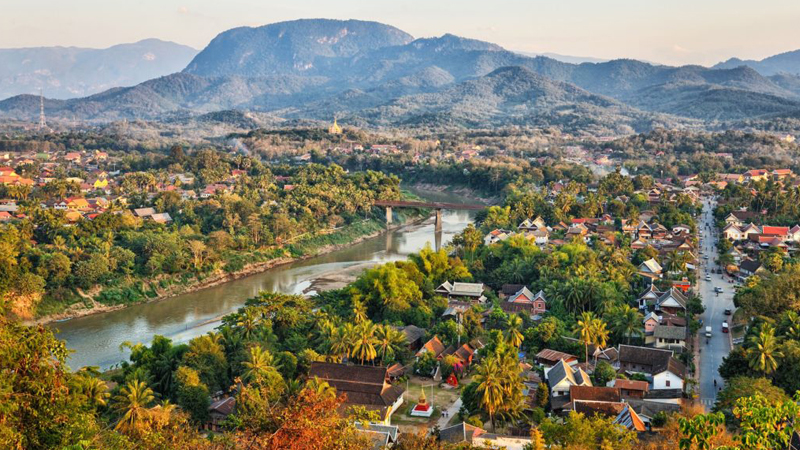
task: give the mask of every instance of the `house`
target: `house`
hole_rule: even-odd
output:
[[[737,276],[742,279],[744,279],[754,275],[763,270],[762,264],[759,261],[747,258],[739,264],[739,270]]]
[[[457,364],[464,368],[468,367],[472,362],[474,356],[477,350],[473,348],[468,344],[464,344],[459,347],[450,346],[439,356],[442,358],[452,355],[455,359]]]
[[[649,345],[653,345],[657,348],[664,348],[682,350],[685,346],[687,331],[685,327],[676,326],[656,325],[651,336],[646,336],[645,344]]]
[[[578,363],[578,358],[573,355],[549,349],[543,349],[536,356],[536,362],[546,368],[550,368],[556,365],[560,361],[565,361],[569,365],[573,365]]]
[[[621,402],[621,394],[619,389],[615,387],[611,387],[579,386],[575,385],[570,387],[569,392],[570,400],[575,401],[613,402]]]
[[[633,398],[638,399],[642,399],[649,390],[649,385],[646,381],[636,380],[617,379],[612,382],[612,385],[620,390],[621,399],[628,399]]]
[[[546,229],[540,229],[525,233],[525,237],[533,240],[536,245],[541,246],[545,246],[549,243],[549,238],[550,232]]]
[[[208,406],[209,418],[204,428],[211,431],[220,431],[222,428],[222,424],[231,413],[235,412],[236,402],[235,397],[227,397],[215,401]]]
[[[518,231],[534,231],[548,228],[547,227],[545,221],[539,216],[533,220],[529,219],[525,219],[523,222],[518,225]]]
[[[591,380],[586,372],[580,368],[575,368],[569,365],[564,360],[560,360],[545,374],[553,397],[568,395],[570,391],[570,386],[592,386]]]
[[[685,311],[688,300],[681,290],[674,287],[672,287],[662,294],[655,302],[655,311],[662,311],[671,314],[677,314],[681,311]]]
[[[486,433],[486,431],[478,427],[462,422],[461,423],[441,429],[439,433],[439,441],[455,444],[463,443],[474,444],[474,439]]]
[[[723,236],[730,241],[739,241],[745,239],[741,229],[734,223],[729,223],[723,228],[722,233]]]
[[[134,215],[137,217],[142,218],[146,218],[156,214],[156,210],[151,207],[147,207],[149,208],[138,208],[133,210]]]
[[[439,340],[438,336],[434,336],[434,337],[424,344],[420,350],[416,354],[417,358],[418,357],[425,353],[431,353],[434,357],[438,359],[446,349],[442,342]]]
[[[673,357],[673,352],[669,350],[632,346],[620,344],[619,353],[620,369],[632,373],[642,373],[648,375],[651,380],[652,390],[667,389],[682,389],[686,370],[685,366]]]
[[[406,340],[408,347],[411,351],[416,351],[420,349],[423,344],[422,340],[426,334],[425,330],[414,325],[409,325],[402,327],[395,327],[405,335]]]
[[[149,218],[154,222],[163,224],[171,222],[172,220],[171,216],[167,213],[163,213],[158,213],[150,215]]]
[[[546,307],[547,301],[542,290],[541,290],[534,295],[527,287],[523,286],[519,291],[507,298],[507,302],[512,303],[531,306],[531,314],[544,314],[546,311]]]
[[[524,436],[500,435],[492,433],[483,433],[473,438],[473,445],[479,448],[486,448],[512,450],[525,450],[531,443],[531,438]]]
[[[309,377],[323,380],[336,389],[339,395],[345,395],[344,408],[357,405],[361,406],[370,411],[376,411],[381,419],[380,424],[391,425],[391,416],[403,402],[404,387],[400,386],[394,386],[388,383],[388,375],[386,367],[359,366],[324,362],[312,362],[309,372]]]
[[[763,235],[770,236],[778,237],[782,240],[787,240],[788,235],[790,230],[789,227],[781,226],[771,226],[763,225],[761,232]]]
[[[368,439],[372,444],[372,450],[381,450],[390,447],[397,441],[398,431],[398,426],[387,425],[376,423],[371,423],[365,424],[357,420],[354,425],[357,432]]]
[[[758,215],[756,212],[748,211],[743,211],[732,211],[725,219],[726,224],[734,224],[741,227],[745,222],[752,221],[758,217]]]
[[[488,246],[501,241],[505,240],[509,238],[513,235],[513,232],[509,230],[495,229],[487,234],[484,238],[484,245]]]
[[[644,276],[650,278],[661,278],[662,273],[663,269],[657,261],[653,258],[645,261],[639,265],[639,273]]]
[[[660,318],[655,313],[651,311],[645,316],[643,320],[643,324],[645,336],[653,335],[652,334],[656,326],[660,325]]]
[[[743,174],[744,182],[757,181],[763,180],[767,179],[768,174],[767,170],[763,169],[752,169],[754,170],[749,170]]]
[[[487,299],[483,294],[485,287],[482,283],[474,283],[454,282],[444,281],[435,291],[435,293],[446,297],[450,300],[476,301],[483,302]]]
[[[795,225],[790,230],[789,229],[788,240],[792,241],[796,243],[800,242],[800,225]]]
[[[644,422],[629,404],[625,404],[623,409],[614,421],[614,423],[622,426],[631,431],[644,432],[648,429]]]

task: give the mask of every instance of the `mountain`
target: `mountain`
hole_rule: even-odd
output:
[[[529,52],[519,51],[518,53],[525,56],[532,57],[542,56],[562,62],[573,64],[590,63],[600,63],[610,61],[607,59],[592,57],[574,56],[548,52],[542,53]]]
[[[260,77],[271,75],[302,74],[320,74],[325,72],[332,64],[366,51],[383,47],[407,44],[412,40],[412,36],[396,28],[375,22],[352,20],[303,19],[294,21],[282,22],[255,28],[247,27],[236,28],[219,34],[191,62],[185,69],[186,73],[203,76],[233,76]]]
[[[768,76],[784,73],[800,75],[800,50],[796,50],[768,57],[759,61],[753,60],[743,60],[736,58],[732,58],[724,62],[719,63],[712,68],[716,69],[720,69],[744,66],[750,67],[762,74]]]
[[[50,47],[7,49],[0,49],[0,99],[22,94],[38,94],[40,87],[46,97],[63,99],[87,96],[118,86],[134,85],[153,78],[180,71],[196,55],[197,50],[182,45],[155,39],[150,39],[130,44],[122,44],[104,49],[94,49],[71,47]]]
[[[480,127],[485,125],[520,124],[548,126],[548,122],[577,129],[581,124],[603,130],[642,130],[657,123],[697,125],[698,121],[733,121],[793,114],[800,109],[800,77],[783,74],[767,77],[748,66],[712,69],[699,66],[668,67],[629,59],[573,64],[542,56],[530,57],[509,51],[495,44],[448,34],[419,40],[393,27],[374,22],[309,19],[273,24],[255,28],[238,28],[220,33],[181,72],[79,98],[45,102],[46,115],[55,119],[104,121],[129,118],[181,120],[196,116],[231,118],[237,124],[251,123],[234,113],[217,116],[207,114],[223,111],[256,112],[270,120],[329,120],[334,114],[358,124],[381,126],[403,125]],[[32,96],[18,96],[0,102],[0,117],[35,121],[39,105]]]

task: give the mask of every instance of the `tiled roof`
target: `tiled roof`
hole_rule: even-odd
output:
[[[619,402],[621,398],[619,389],[615,387],[575,386],[571,386],[569,395],[572,401],[580,400],[591,401],[614,402]]]

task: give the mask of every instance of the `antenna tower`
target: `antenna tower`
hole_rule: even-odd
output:
[[[40,111],[39,122],[38,127],[40,131],[45,131],[47,128],[46,119],[44,109],[44,102],[43,91],[40,87]]]

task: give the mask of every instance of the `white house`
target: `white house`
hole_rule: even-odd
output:
[[[549,386],[553,397],[569,395],[570,386],[592,386],[591,380],[587,373],[582,369],[569,366],[564,360],[560,360],[556,365],[551,368],[546,375]]]

